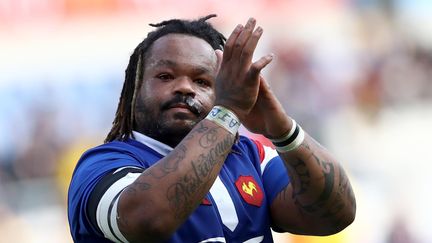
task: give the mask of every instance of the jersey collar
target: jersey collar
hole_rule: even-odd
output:
[[[132,133],[136,141],[140,142],[154,150],[160,154],[164,156],[168,155],[173,149],[173,148],[165,144],[154,139],[136,131],[132,131]]]

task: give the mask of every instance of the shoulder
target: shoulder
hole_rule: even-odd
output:
[[[137,145],[132,142],[128,141],[123,142],[119,141],[115,141],[109,143],[103,144],[88,150],[83,154],[77,163],[73,173],[70,186],[70,190],[81,190],[83,185],[89,185],[90,187],[95,184],[98,180],[106,174],[119,168],[130,166],[144,168],[144,156],[145,158],[144,150],[138,148]]]
[[[139,149],[136,141],[132,140],[127,140],[125,141],[114,141],[97,146],[92,148],[88,150],[82,155],[81,160],[86,158],[88,157],[104,155],[117,155],[119,156],[123,154],[123,155],[127,155],[132,156],[135,154],[137,154]]]
[[[76,169],[83,167],[101,166],[116,167],[133,162],[134,164],[143,160],[143,157],[145,157],[145,150],[139,146],[139,143],[133,140],[129,140],[125,141],[115,141],[100,145],[96,147],[90,149],[83,153],[77,164]]]

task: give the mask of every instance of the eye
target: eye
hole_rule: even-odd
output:
[[[201,86],[210,86],[210,84],[207,80],[203,79],[195,79],[194,82]]]
[[[156,77],[159,79],[164,80],[170,80],[174,78],[173,75],[166,73],[162,73],[160,75],[159,73]]]

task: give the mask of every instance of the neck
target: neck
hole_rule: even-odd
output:
[[[177,146],[189,132],[180,131],[170,132],[165,129],[162,132],[160,128],[155,130],[149,129],[137,129],[135,130],[145,135],[165,144],[168,145],[173,148]]]

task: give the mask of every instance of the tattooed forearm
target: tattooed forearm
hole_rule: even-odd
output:
[[[179,145],[178,145],[176,150],[172,152],[174,154],[168,159],[164,160],[160,162],[160,166],[154,167],[156,168],[152,170],[145,174],[145,175],[150,176],[152,176],[159,179],[164,177],[170,173],[171,173],[177,170],[178,168],[179,163],[185,158],[185,154],[187,150],[185,146],[181,144]]]
[[[186,217],[196,205],[196,200],[195,195],[200,192],[204,194],[203,190],[207,190],[208,184],[213,182],[213,179],[209,178],[209,175],[217,164],[222,160],[222,155],[226,155],[228,151],[230,151],[233,141],[233,137],[231,135],[227,135],[223,140],[217,143],[218,137],[217,128],[206,131],[199,140],[199,145],[203,148],[210,148],[206,153],[199,154],[196,160],[191,161],[192,169],[183,176],[175,183],[168,188],[167,193],[167,198],[177,217]]]
[[[193,139],[196,133],[203,133],[209,129],[209,127],[202,123],[198,123],[194,129],[194,131],[188,134],[183,140],[183,141],[187,141]]]
[[[204,134],[199,140],[199,145],[203,148],[208,148],[212,146],[217,141],[218,137],[217,130],[218,130],[217,128],[213,128],[213,129],[208,130],[208,132],[204,133]]]

